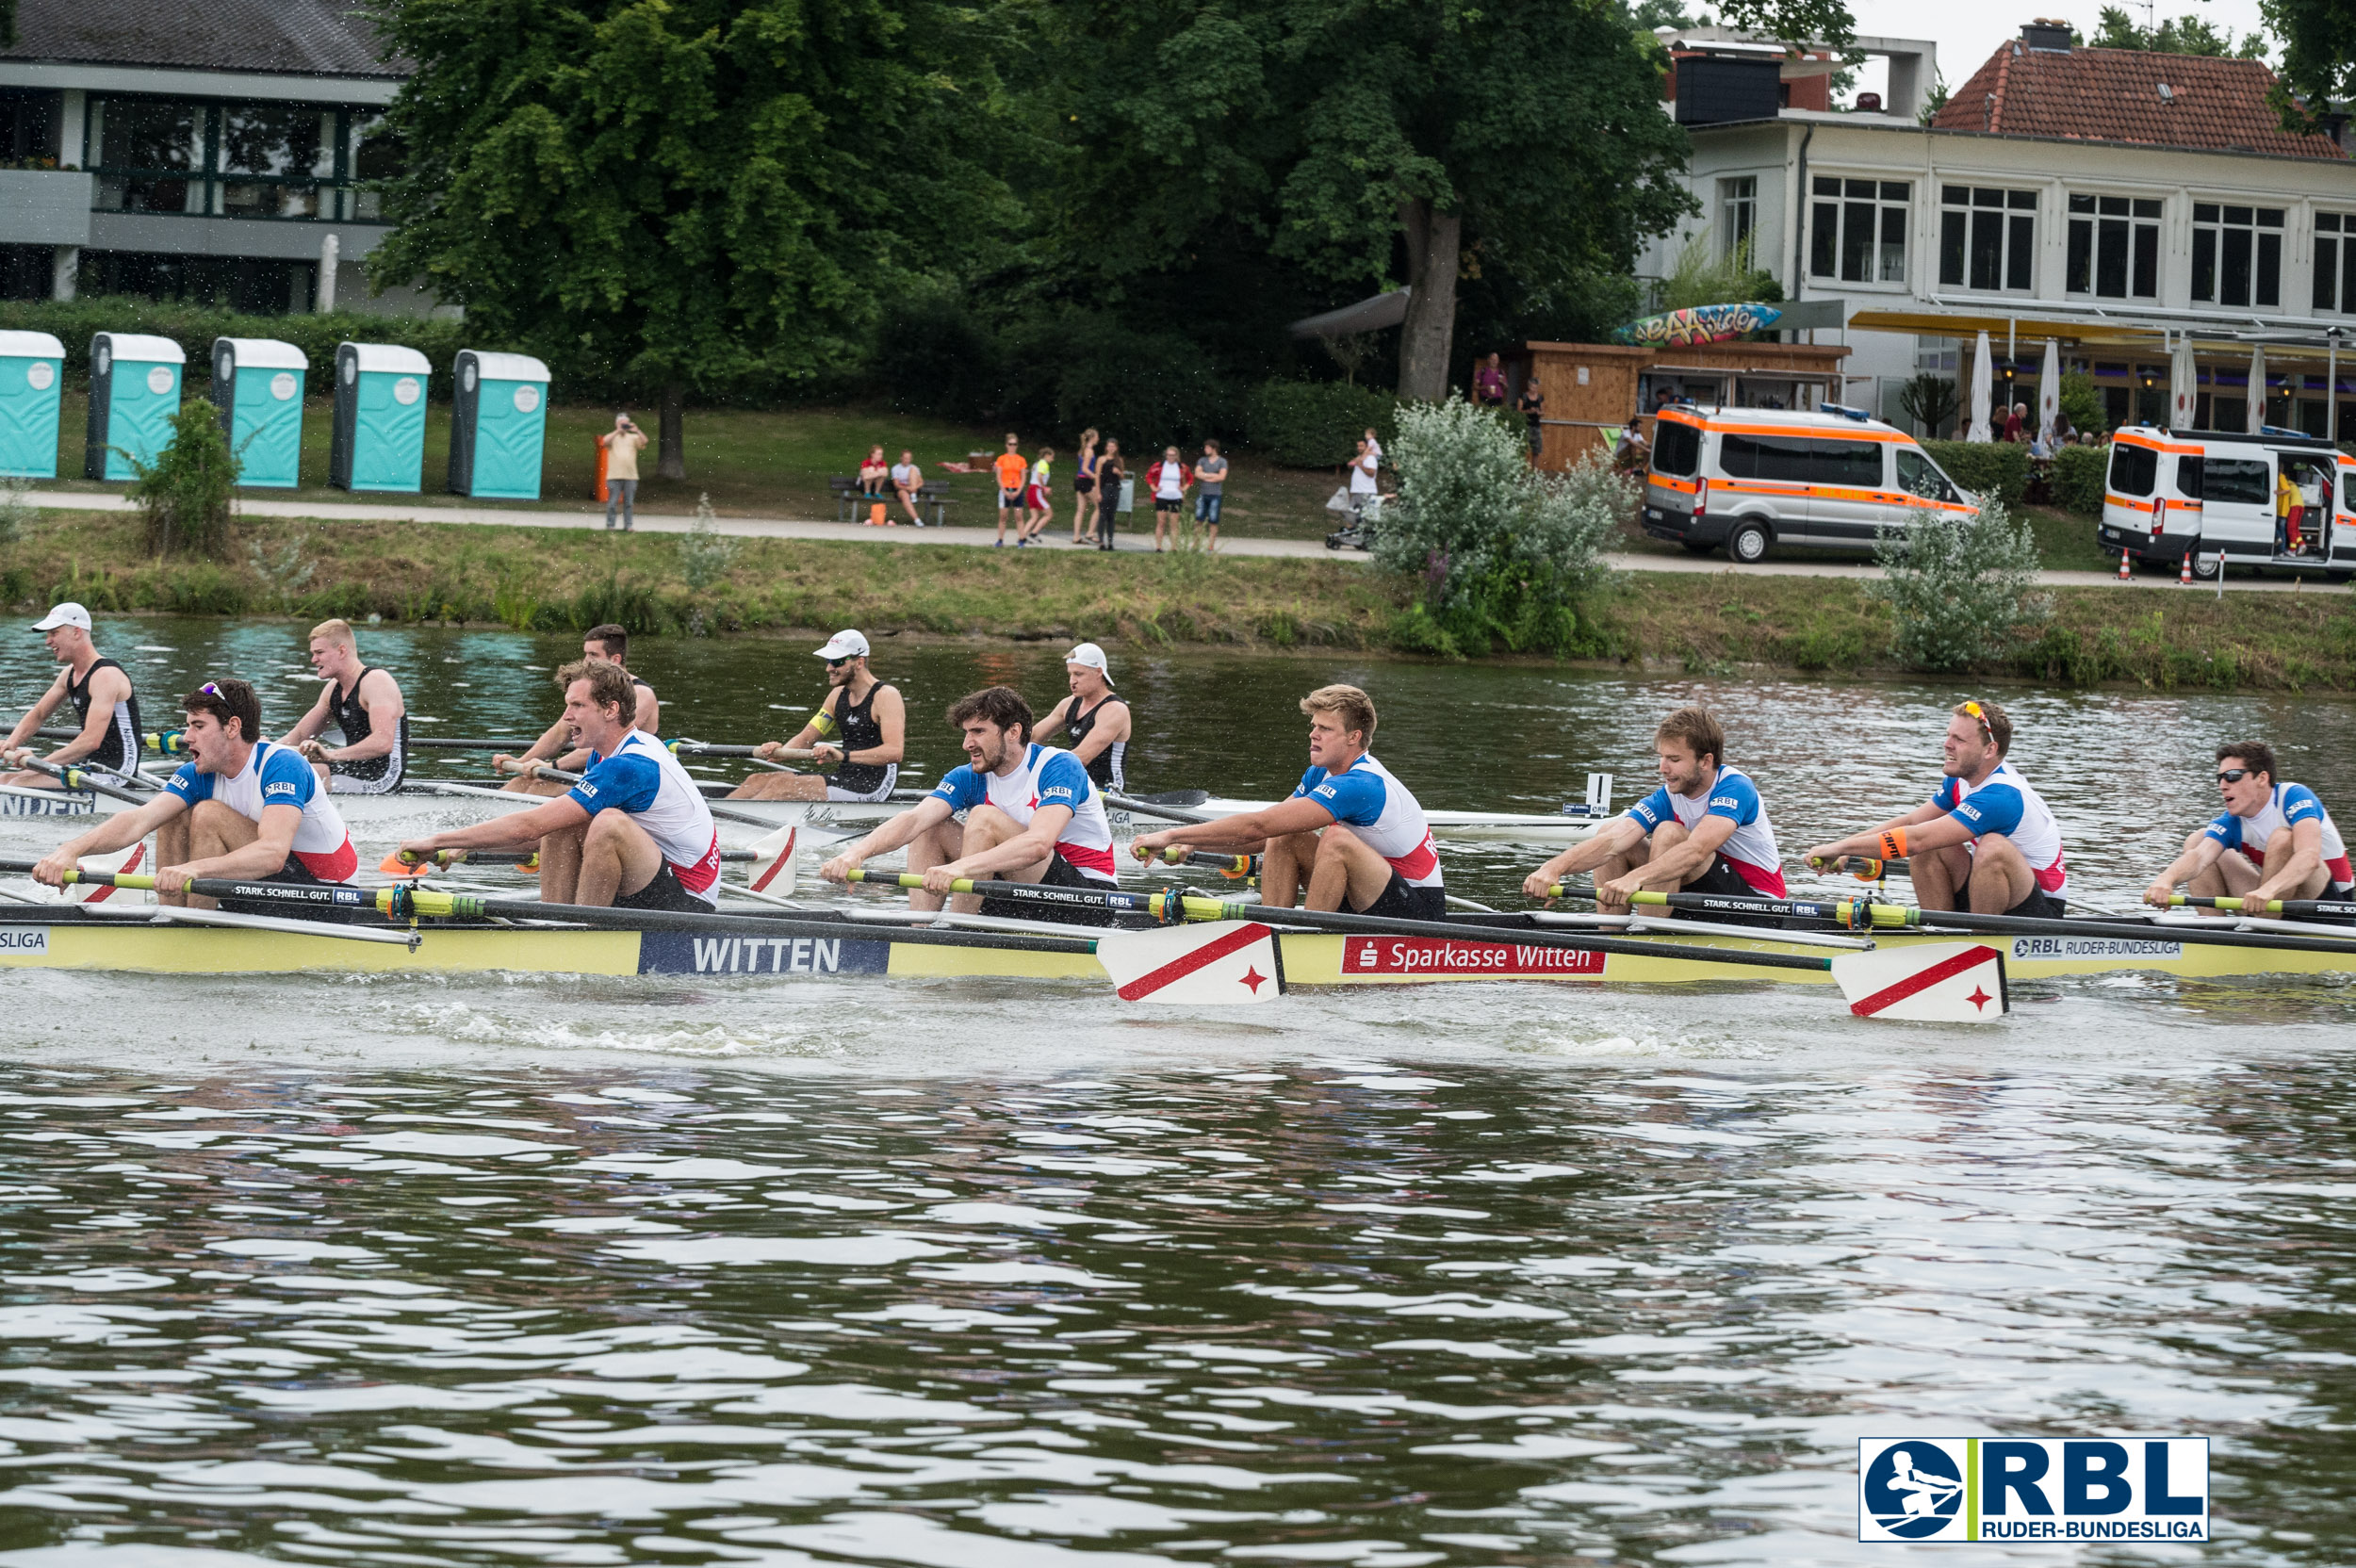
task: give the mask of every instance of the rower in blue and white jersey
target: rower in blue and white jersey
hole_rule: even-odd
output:
[[[2265,905],[2275,900],[2346,899],[2356,892],[2356,878],[2343,840],[2326,808],[2310,789],[2295,782],[2277,782],[2279,765],[2269,745],[2262,742],[2231,743],[2217,749],[2217,779],[2225,811],[2185,841],[2184,851],[2146,890],[2145,901],[2166,907],[2180,884],[2194,897],[2244,899],[2248,913],[2265,913]]]

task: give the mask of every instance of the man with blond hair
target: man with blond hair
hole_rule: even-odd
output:
[[[1166,829],[1133,840],[1133,853],[1148,862],[1168,847],[1262,854],[1262,899],[1272,906],[1290,907],[1305,887],[1305,907],[1397,919],[1441,921],[1447,915],[1442,872],[1426,816],[1416,799],[1369,751],[1378,715],[1368,694],[1355,686],[1335,684],[1317,689],[1300,702],[1309,720],[1309,766],[1290,799],[1261,810]]]
[[[323,683],[319,695],[300,722],[278,740],[309,760],[332,793],[380,794],[393,792],[401,783],[410,746],[404,696],[395,678],[384,668],[366,665],[358,654],[354,633],[348,622],[332,618],[313,628],[309,636],[309,659]],[[340,731],[343,744],[330,747],[319,737],[331,724]]]

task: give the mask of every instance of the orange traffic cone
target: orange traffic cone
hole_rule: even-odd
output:
[[[2181,559],[2180,567],[2179,585],[2190,586],[2193,580],[2192,570],[2192,551],[2188,548]]]
[[[2132,580],[2131,564],[2131,550],[2122,547],[2121,559],[2117,579],[2121,581],[2128,581]]]

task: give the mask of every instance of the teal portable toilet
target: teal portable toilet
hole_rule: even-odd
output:
[[[172,419],[180,406],[185,355],[177,341],[146,335],[99,333],[93,335],[90,351],[90,381],[84,476],[91,480],[128,481],[137,477],[130,459],[150,463],[171,443]]]
[[[520,354],[462,351],[456,357],[449,484],[453,493],[474,497],[537,499],[540,494],[548,370],[539,360]]]
[[[0,331],[0,477],[56,479],[59,432],[63,347],[57,338],[44,332]]]
[[[303,404],[307,360],[296,346],[278,340],[219,337],[213,345],[213,400],[219,407],[231,449],[239,464],[240,486],[294,487],[299,483],[302,440]]]
[[[419,492],[421,485],[427,389],[430,384],[430,363],[421,352],[402,346],[346,342],[337,348],[330,469],[330,484],[348,490]]]

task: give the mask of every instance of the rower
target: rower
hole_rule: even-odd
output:
[[[1306,908],[1437,922],[1447,915],[1442,871],[1424,812],[1415,797],[1368,750],[1378,718],[1369,695],[1352,685],[1329,685],[1301,699],[1301,709],[1309,718],[1309,766],[1291,798],[1265,809],[1161,830],[1134,840],[1132,852],[1148,862],[1170,845],[1228,853],[1262,853],[1262,900],[1272,906],[1289,907],[1304,886]]]
[[[2356,876],[2336,825],[2312,791],[2297,782],[2277,782],[2279,765],[2269,745],[2262,742],[2232,743],[2216,750],[2217,779],[2226,811],[2186,839],[2184,851],[2145,890],[2145,902],[2166,908],[2180,883],[2195,897],[2244,899],[2244,912],[2263,915],[2271,900],[2348,899],[2356,890]]]
[[[537,808],[512,811],[479,824],[407,841],[400,848],[419,859],[444,849],[495,849],[537,845],[542,901],[642,910],[712,913],[716,904],[721,858],[713,819],[700,792],[669,750],[635,724],[642,694],[618,660],[584,660],[561,668],[555,681],[564,695],[564,727],[589,758],[584,776],[562,796]]]
[[[210,907],[214,901],[185,893],[189,878],[207,877],[308,886],[347,882],[357,869],[357,857],[340,815],[307,762],[294,749],[262,739],[259,699],[250,683],[227,678],[203,684],[186,698],[184,742],[189,756],[151,802],[109,817],[41,860],[33,874],[37,881],[58,887],[81,857],[126,848],[155,832],[157,851],[156,892],[163,903]],[[255,900],[229,900],[221,906],[233,912],[338,919],[338,914]]]
[[[1805,858],[1820,871],[1833,868],[1851,856],[1909,860],[1908,872],[1920,907],[2057,919],[2065,912],[2068,883],[2060,828],[2052,811],[2005,759],[2013,732],[2010,719],[1997,704],[1968,701],[1954,708],[1942,744],[1944,779],[1926,804],[1878,827],[1809,850]]]
[[[576,773],[589,758],[569,740],[570,726],[561,717],[519,759],[497,753],[492,760],[495,770],[518,773],[519,776],[503,786],[504,792],[554,796],[565,792],[564,783],[537,779],[535,764],[553,760],[553,766]],[[619,625],[606,624],[590,629],[581,645],[584,662],[611,662],[625,670],[629,633]],[[636,727],[652,736],[659,731],[660,703],[651,686],[632,674],[628,677],[634,693],[634,722]]]
[[[1625,912],[1638,890],[1691,892],[1735,898],[1787,897],[1775,836],[1753,781],[1742,770],[1724,763],[1724,730],[1714,715],[1696,706],[1672,711],[1657,729],[1654,744],[1661,787],[1584,841],[1556,857],[1525,880],[1524,892],[1532,898],[1546,898],[1566,875],[1593,871],[1596,903],[1603,912]]]
[[[924,887],[909,893],[912,909],[938,910],[958,878],[990,879],[1115,891],[1118,870],[1102,794],[1072,753],[1034,743],[1035,718],[1026,701],[1011,688],[997,686],[968,694],[948,710],[947,719],[960,733],[968,763],[949,772],[924,800],[886,822],[820,867],[822,877],[840,883],[871,858],[906,846],[908,871],[924,875]],[[1110,911],[1071,908],[1041,914],[1007,900],[957,894],[952,907],[962,914],[1022,915],[1084,924],[1110,924]],[[959,809],[966,813],[962,828],[953,818]]]
[[[138,700],[128,673],[114,660],[102,656],[94,645],[90,614],[79,602],[58,603],[36,625],[56,661],[66,666],[0,745],[0,760],[21,767],[35,755],[32,743],[40,728],[63,700],[72,703],[81,731],[43,759],[54,765],[77,764],[107,782],[122,783],[138,772],[142,736]],[[35,788],[64,788],[62,780],[45,772],[26,771],[0,776],[0,784]]]
[[[753,751],[756,758],[774,760],[781,751],[814,750],[830,772],[823,777],[809,774],[761,773],[747,778],[728,798],[882,802],[890,799],[905,752],[906,709],[898,688],[880,681],[869,669],[870,644],[860,631],[845,628],[812,653],[824,662],[830,692],[800,730],[785,743],[764,743]]]
[[[321,780],[333,793],[381,794],[393,792],[401,783],[409,744],[408,723],[401,688],[388,670],[362,662],[352,628],[337,617],[322,622],[310,632],[309,654],[315,670],[324,682],[316,703],[278,743],[295,748],[312,761]],[[318,738],[330,723],[339,728],[345,743],[331,748]]]
[[[1065,658],[1071,694],[1057,703],[1040,723],[1039,734],[1052,736],[1059,727],[1067,733],[1072,754],[1079,759],[1100,789],[1116,793],[1126,792],[1124,758],[1132,734],[1132,714],[1127,703],[1115,694],[1106,657],[1100,645],[1089,641],[1074,646]]]

